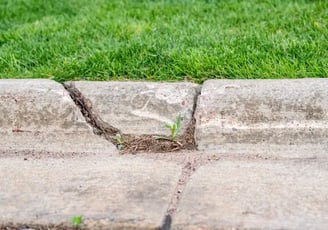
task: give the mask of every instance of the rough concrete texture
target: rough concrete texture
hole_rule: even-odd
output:
[[[243,149],[248,145],[246,152],[249,148],[257,151],[262,150],[269,151],[278,145],[290,146],[313,145],[320,145],[322,150],[328,152],[328,79],[299,79],[297,80],[210,80],[205,82],[202,88],[201,94],[198,98],[197,108],[195,113],[196,121],[195,137],[197,146],[201,150],[210,150],[225,149],[228,151],[233,151]]]
[[[92,128],[87,124],[79,109],[74,103],[65,89],[60,84],[50,80],[0,80],[0,150],[27,150],[53,151],[68,152],[76,151],[89,152],[112,152],[116,150],[114,146],[102,138],[93,134]]]
[[[174,123],[179,113],[182,119],[181,128],[181,132],[185,131],[192,119],[193,111],[197,96],[200,90],[200,86],[190,83],[165,83],[143,82],[93,82],[79,81],[73,83],[78,90],[87,98],[91,101],[93,110],[99,115],[102,120],[119,129],[124,133],[129,134],[150,134],[169,135],[170,131],[165,127],[165,123]]]
[[[327,229],[328,223],[328,159],[322,159],[313,160],[305,159],[297,160],[254,160],[250,161],[244,160],[223,160],[210,165],[204,166],[197,171],[192,176],[184,192],[174,220],[172,229]]]
[[[83,215],[83,226],[92,229],[154,229],[160,226],[182,168],[174,163],[136,158],[132,156],[125,156],[91,155],[83,157],[50,159],[33,159],[23,160],[23,158],[0,158],[0,174],[5,176],[0,176],[0,225],[9,223],[40,224],[70,225],[72,216]]]

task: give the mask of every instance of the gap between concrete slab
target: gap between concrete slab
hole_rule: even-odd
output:
[[[159,139],[155,138],[156,134],[152,135],[138,135],[124,134],[122,131],[115,127],[102,120],[99,115],[94,112],[93,109],[91,100],[85,97],[75,86],[73,82],[69,82],[67,83],[63,83],[64,88],[68,91],[71,97],[77,106],[78,106],[86,120],[93,128],[95,134],[105,137],[105,139],[109,141],[118,147],[120,145],[119,141],[115,135],[119,135],[124,146],[121,152],[122,154],[126,153],[149,152],[170,152],[184,150],[196,150],[195,137],[194,139],[195,125],[196,121],[194,117],[194,112],[195,114],[198,98],[200,92],[195,96],[192,111],[192,119],[185,132],[177,137],[176,140],[168,140],[171,138],[164,139]]]
[[[195,173],[197,169],[201,167],[209,164],[220,159],[219,158],[216,154],[202,154],[200,155],[190,155],[192,156],[186,158],[184,161],[180,177],[179,178],[175,189],[173,193],[169,204],[166,212],[163,218],[162,224],[160,228],[162,230],[170,230],[173,219],[178,207],[185,188],[191,176]]]

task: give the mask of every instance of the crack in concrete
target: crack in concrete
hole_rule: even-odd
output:
[[[122,135],[121,131],[118,129],[103,121],[98,115],[93,112],[91,100],[83,96],[81,92],[75,87],[73,83],[64,83],[63,85],[64,87],[69,93],[72,99],[79,108],[82,114],[86,120],[92,127],[95,134],[98,135],[103,136],[109,141],[116,145],[117,145],[117,142],[114,135],[118,134]]]
[[[64,88],[68,91],[75,104],[79,107],[81,112],[85,118],[88,123],[92,126],[95,134],[98,135],[103,136],[109,141],[118,147],[120,144],[116,138],[116,135],[119,134],[123,143],[123,149],[121,153],[153,152],[170,152],[182,150],[186,149],[189,150],[196,150],[195,140],[194,136],[196,119],[195,121],[194,114],[196,109],[198,97],[200,95],[200,91],[195,95],[194,102],[192,110],[192,118],[184,133],[176,138],[176,140],[170,140],[169,136],[166,138],[160,139],[153,138],[157,134],[151,135],[137,135],[125,134],[117,128],[103,121],[98,114],[93,111],[92,102],[81,93],[75,86],[73,82],[63,83]]]
[[[193,161],[185,161],[182,168],[181,174],[179,178],[174,192],[172,196],[166,212],[164,216],[162,224],[160,228],[162,230],[169,230],[171,229],[172,219],[176,211],[184,190],[186,186],[188,181],[193,173],[196,171],[196,166],[199,161],[195,160],[195,157]],[[201,92],[201,87],[200,89],[196,95],[195,94],[192,116],[192,121],[188,128],[187,129],[187,133],[189,128],[193,136],[193,144],[196,150],[195,137],[194,138],[195,133],[195,126],[196,122],[195,115],[196,110],[198,101],[198,97],[200,96]]]
[[[171,229],[171,225],[173,221],[174,216],[177,210],[184,191],[191,177],[196,171],[196,170],[202,166],[204,166],[210,164],[214,161],[216,161],[220,159],[216,154],[211,155],[205,154],[201,154],[197,156],[195,156],[195,155],[187,157],[184,161],[180,177],[179,178],[175,189],[172,196],[166,212],[163,219],[160,229],[165,230],[169,230]]]

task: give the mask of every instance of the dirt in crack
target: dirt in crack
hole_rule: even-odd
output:
[[[178,207],[183,194],[188,182],[191,177],[196,171],[196,170],[202,166],[210,164],[221,159],[215,154],[208,154],[198,152],[197,154],[193,153],[194,154],[188,154],[188,156],[183,160],[183,164],[181,173],[174,191],[170,201],[166,212],[160,228],[162,230],[167,230],[171,229],[171,225],[175,214]]]
[[[169,140],[169,138],[165,139],[161,138],[162,139],[155,138],[156,135],[137,135],[125,134],[120,130],[104,121],[93,111],[92,106],[92,102],[88,98],[84,97],[82,93],[76,88],[72,82],[67,83],[62,84],[68,92],[75,103],[80,109],[87,122],[93,127],[95,134],[103,136],[109,141],[118,147],[120,144],[118,140],[116,135],[119,134],[123,147],[120,152],[123,154],[128,153],[134,154],[140,152],[170,152],[184,150],[195,150],[194,130],[195,126],[195,121],[194,117],[183,134],[178,136],[175,140]],[[193,110],[195,112],[195,104]]]

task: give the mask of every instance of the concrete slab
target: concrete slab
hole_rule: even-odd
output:
[[[158,160],[148,160],[143,158],[131,156],[90,155],[71,158],[45,159],[26,159],[14,157],[0,158],[0,207],[0,225],[8,223],[40,224],[45,225],[50,224],[70,226],[70,219],[76,215],[83,215],[83,226],[89,229],[154,229],[160,226],[182,168],[176,164]]]
[[[327,229],[328,223],[328,158],[323,159],[273,160],[222,160],[213,164],[201,167],[191,178],[184,192],[176,214],[173,219],[173,229]]]
[[[54,151],[65,152],[72,152],[76,151],[83,152],[112,152],[116,151],[115,146],[99,136],[94,135],[92,129],[86,122],[80,111],[61,84],[55,82],[50,80],[0,80],[0,150],[13,150],[17,151],[22,150]]]
[[[228,151],[236,151],[249,148],[258,151],[276,152],[277,146],[296,146],[300,151],[302,146],[320,146],[324,154],[328,149],[328,79],[294,79],[292,80],[209,80],[204,83],[198,102],[195,115],[196,119],[195,139],[199,150],[210,150],[225,149]]]
[[[75,86],[83,95],[91,101],[93,110],[98,114],[102,120],[119,129],[124,133],[137,135],[142,134],[170,135],[170,131],[165,127],[165,123],[170,123],[174,122],[180,113],[182,118],[181,129],[181,133],[186,129],[192,118],[193,110],[197,96],[200,90],[200,86],[190,83],[166,83],[144,82],[93,82],[79,81],[74,82]]]

